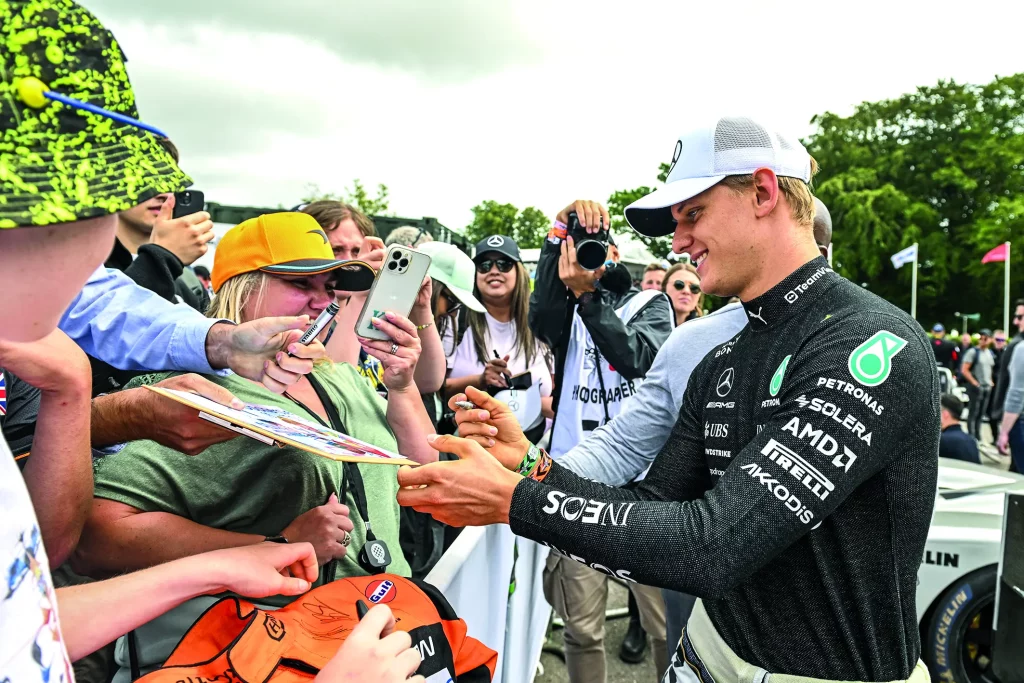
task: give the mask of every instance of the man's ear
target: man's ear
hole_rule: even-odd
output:
[[[764,218],[771,214],[774,210],[779,200],[779,188],[777,175],[770,169],[762,168],[755,171],[753,175],[753,186],[755,191],[753,196],[755,215],[759,218]]]

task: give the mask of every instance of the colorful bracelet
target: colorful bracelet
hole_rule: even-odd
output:
[[[527,451],[517,469],[518,474],[525,477],[530,474],[540,455],[542,449],[531,443]]]
[[[550,471],[552,467],[553,461],[547,452],[542,449],[538,449],[541,450],[541,455],[534,471],[530,474],[528,478],[538,482],[543,482]]]
[[[421,331],[428,328],[433,325],[434,325],[434,320],[432,320],[427,323],[422,325],[416,325],[416,327],[417,331]]]
[[[552,242],[557,243],[565,239],[567,235],[567,225],[556,220],[553,225],[547,236],[548,240]]]

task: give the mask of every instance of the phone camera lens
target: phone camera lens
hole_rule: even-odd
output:
[[[388,264],[388,269],[390,270],[394,270],[397,266],[397,264],[393,261]]]
[[[392,259],[396,261],[397,261],[402,258],[401,257],[401,253],[398,251],[396,251],[392,253]]]
[[[400,262],[400,266],[403,268],[407,267],[409,263],[407,259],[403,258]]]

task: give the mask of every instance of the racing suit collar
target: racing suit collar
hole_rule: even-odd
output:
[[[774,287],[762,295],[743,304],[751,330],[757,331],[771,328],[802,311],[820,297],[822,293],[841,278],[829,266],[825,258],[820,256],[803,265]],[[822,310],[822,317],[828,316],[829,311]]]

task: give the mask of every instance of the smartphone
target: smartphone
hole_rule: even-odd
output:
[[[528,370],[508,378],[507,377],[508,389],[524,390],[529,389],[533,383],[531,371]]]
[[[172,213],[172,218],[178,218],[202,211],[205,207],[205,200],[203,191],[193,190],[188,190],[174,193],[175,203]]]
[[[396,244],[391,246],[387,252],[379,274],[372,286],[355,326],[355,332],[359,336],[377,340],[389,340],[387,335],[373,327],[371,318],[375,317],[382,318],[385,312],[391,312],[407,317],[410,313],[428,270],[431,260],[428,255],[408,247]]]

